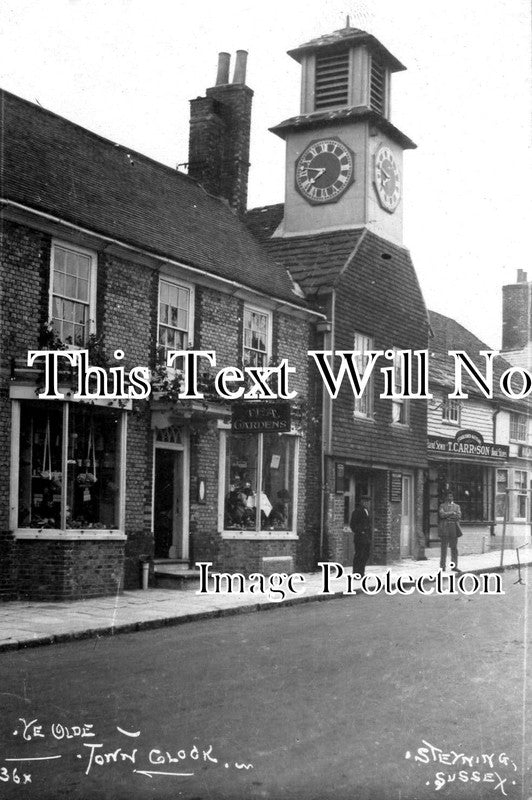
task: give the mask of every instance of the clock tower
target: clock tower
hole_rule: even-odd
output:
[[[270,129],[286,141],[286,176],[284,218],[274,237],[286,237],[365,227],[398,244],[402,244],[402,209],[403,151],[417,146],[389,121],[391,73],[406,69],[373,35],[349,26],[349,19],[345,28],[318,38],[289,51],[289,55],[302,65],[301,112]]]

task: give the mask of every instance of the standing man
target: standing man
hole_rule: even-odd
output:
[[[354,534],[354,547],[353,574],[357,573],[362,577],[364,576],[366,564],[370,553],[372,537],[372,525],[369,510],[370,498],[364,495],[357,503],[350,519],[350,527]]]
[[[462,535],[461,529],[459,523],[461,519],[461,510],[459,505],[454,502],[453,494],[449,491],[446,495],[446,499],[441,505],[439,509],[439,523],[438,527],[441,545],[440,569],[445,570],[446,566],[447,548],[449,545],[451,553],[451,558],[454,565],[454,571],[458,572],[458,559],[457,538]]]

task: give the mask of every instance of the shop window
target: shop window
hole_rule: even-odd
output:
[[[438,473],[438,494],[440,502],[444,500],[447,491],[452,491],[456,502],[461,506],[462,520],[470,522],[485,522],[491,519],[492,509],[492,497],[491,484],[489,479],[490,471],[485,467],[477,464],[455,463],[439,464]]]
[[[461,406],[459,401],[455,399],[445,398],[442,404],[442,421],[459,426],[460,424],[460,412]]]
[[[515,441],[526,442],[527,440],[527,418],[525,414],[511,413],[510,416],[510,439]]]
[[[407,399],[394,399],[392,402],[392,424],[405,425],[409,425],[409,404]],[[394,347],[394,360],[393,364],[394,370],[394,392],[400,394],[402,391],[404,383],[403,378],[403,363],[402,352]]]
[[[527,519],[527,472],[523,470],[514,470],[514,493],[515,497],[514,504],[514,513],[516,518],[521,519]]]
[[[243,363],[248,366],[254,366],[263,367],[268,365],[271,355],[271,315],[266,312],[246,306],[244,309],[243,324]]]
[[[363,374],[365,368],[368,361],[367,352],[373,349],[373,339],[361,333],[355,332],[353,350],[361,353],[355,357],[355,361],[359,375]],[[373,381],[370,379],[363,394],[360,398],[355,398],[354,407],[354,413],[356,417],[372,418],[373,408]]]
[[[290,531],[294,529],[295,466],[297,437],[287,434],[227,434],[224,503],[224,530],[272,531],[279,530]]]
[[[183,286],[167,278],[161,278],[159,284],[158,343],[163,361],[166,362],[166,353],[170,350],[184,350],[189,346],[192,332],[192,287]]]
[[[50,285],[50,317],[55,335],[63,342],[75,346],[83,346],[94,329],[96,288],[96,254],[80,248],[54,241],[51,250]]]
[[[496,517],[499,518],[504,519],[506,515],[506,510],[508,494],[508,470],[504,469],[497,469],[496,474]]]
[[[18,528],[69,529],[117,529],[120,525],[120,449],[123,411],[84,406],[68,403],[62,404],[42,402],[38,404],[21,403],[19,446],[18,503]]]

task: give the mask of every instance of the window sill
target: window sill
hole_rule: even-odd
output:
[[[288,540],[295,541],[299,538],[296,532],[290,531],[263,531],[241,530],[226,530],[221,532],[222,538],[224,540],[242,540],[263,541]]]
[[[368,423],[372,424],[376,423],[373,417],[360,414],[355,413],[353,413],[353,420],[356,422],[362,422],[368,424]]]
[[[127,537],[125,533],[117,530],[105,529],[70,529],[66,530],[54,529],[19,529],[14,531],[14,540],[51,540],[74,541],[102,540],[115,541],[126,541]]]

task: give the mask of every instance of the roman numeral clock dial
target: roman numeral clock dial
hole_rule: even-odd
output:
[[[295,183],[297,191],[311,204],[316,205],[337,201],[354,181],[354,157],[352,151],[338,139],[334,138],[311,141],[296,161],[295,170]]]
[[[381,206],[391,214],[395,211],[399,203],[401,196],[401,190],[400,171],[394,156],[390,148],[386,146],[381,146],[377,151],[374,157],[374,186]]]

